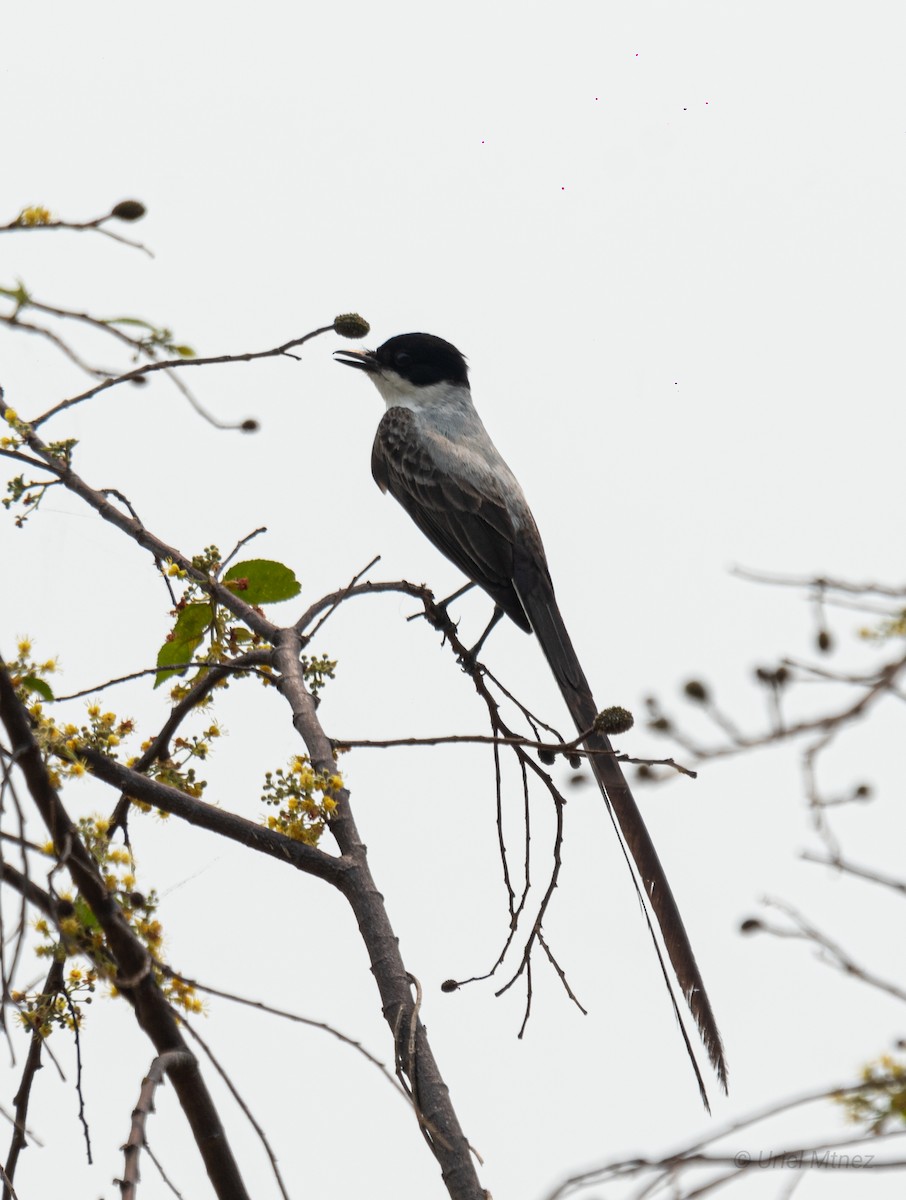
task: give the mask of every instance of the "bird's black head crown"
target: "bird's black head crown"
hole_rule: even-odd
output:
[[[417,332],[395,336],[388,340],[377,349],[374,356],[381,366],[392,370],[405,379],[419,387],[444,382],[468,386],[468,376],[465,358],[455,346],[441,338],[425,333]]]

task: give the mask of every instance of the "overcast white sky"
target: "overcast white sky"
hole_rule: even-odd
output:
[[[446,336],[469,356],[476,404],[536,510],[564,613],[600,704],[624,703],[640,717],[623,750],[657,757],[673,748],[643,730],[643,698],[654,692],[672,703],[686,678],[706,678],[739,721],[758,728],[765,700],[750,683],[752,665],[812,652],[811,610],[799,597],[732,578],[732,565],[897,583],[903,573],[904,24],[894,4],[514,4],[293,6],[264,0],[254,6],[59,4],[4,12],[1,224],[38,202],[75,221],[134,195],[150,210],[136,232],[155,259],[86,234],[3,235],[0,285],[22,277],[37,298],[104,316],[136,314],[166,325],[203,355],[267,349],[355,308],[373,324],[369,345],[414,328]],[[497,1001],[489,984],[442,996],[440,981],[486,970],[507,930],[487,750],[356,752],[345,765],[358,820],[409,966],[425,987],[424,1017],[468,1137],[486,1159],[481,1179],[497,1198],[540,1196],[562,1176],[622,1154],[657,1154],[707,1129],[625,871],[594,790],[570,791],[562,881],[545,930],[589,1014],[582,1018],[539,962],[534,1017],[522,1042],[520,989]],[[370,480],[369,446],[383,406],[372,387],[329,359],[339,339],[322,337],[294,361],[206,369],[191,379],[198,396],[223,419],[259,418],[258,436],[219,433],[198,419],[168,382],[113,390],[54,422],[54,436],[81,438],[77,466],[92,484],[124,489],[147,525],[189,553],[267,527],[254,552],[292,564],[310,602],[383,554],[374,577],[422,579],[444,595],[462,581]],[[800,944],[740,939],[736,927],[766,893],[792,901],[883,975],[897,976],[892,901],[798,860],[814,846],[795,749],[723,763],[640,798],[681,906],[724,1034],[733,1075],[729,1101],[712,1094],[719,1122],[792,1092],[847,1080],[903,1031],[902,1006],[826,969]],[[342,901],[319,884],[194,833],[147,823],[134,831],[142,885],[160,887],[171,962],[202,980],[336,1023],[389,1062],[392,1050],[357,933]],[[443,1186],[409,1114],[372,1069],[332,1040],[215,1003],[203,1030],[269,1132],[294,1196],[440,1196]],[[0,521],[2,652],[28,632],[42,656],[61,655],[65,691],[149,664],[167,629],[167,601],[148,560],[75,502],[56,494],[23,534]],[[341,660],[320,712],[328,734],[344,738],[483,731],[481,705],[436,638],[398,598],[349,605],[328,624],[318,648]],[[39,1076],[30,1120],[47,1145],[22,1162],[19,1196],[112,1196],[131,1108],[151,1056],[125,1010],[97,1006],[85,1038],[85,1088],[97,1167],[83,1166],[74,1093],[49,1068]],[[885,709],[824,758],[821,781],[830,794],[873,779],[879,799],[833,819],[854,860],[902,874],[902,734],[896,711]],[[299,750],[282,701],[249,685],[231,688],[219,711],[229,732],[211,766],[208,798],[256,819],[261,777]],[[81,378],[49,345],[0,332],[6,399],[25,417],[80,389]],[[488,665],[535,710],[566,727],[557,691],[531,639],[501,625],[486,649]],[[208,1193],[171,1094],[161,1095],[149,1136],[185,1196]],[[821,1176],[799,1195],[899,1195],[894,1179]],[[276,1195],[254,1137],[223,1100],[255,1196]],[[109,700],[156,730],[166,698],[136,685]],[[854,613],[834,616],[840,668],[866,662]],[[755,1153],[788,1147],[805,1126],[793,1122],[730,1147]],[[464,630],[481,631],[488,606],[473,594],[461,606]],[[773,1195],[787,1180],[758,1176],[736,1195]],[[87,812],[110,803],[87,787],[68,801]],[[19,1073],[2,1063],[0,1102],[9,1106]],[[166,1194],[149,1163],[141,1195]],[[550,815],[539,793],[538,846]]]

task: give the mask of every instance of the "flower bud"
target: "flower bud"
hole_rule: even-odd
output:
[[[141,219],[146,213],[146,207],[140,202],[133,199],[118,202],[111,210],[111,216],[120,220],[131,222]]]
[[[630,711],[620,706],[612,706],[598,713],[595,719],[593,727],[596,732],[608,735],[617,735],[628,732],[634,726],[634,717]]]
[[[709,698],[708,690],[704,684],[698,680],[694,679],[688,681],[684,686],[683,690],[686,697],[690,700],[700,703],[705,703]]]
[[[335,319],[333,327],[335,332],[341,336],[352,339],[360,339],[366,336],[370,330],[368,322],[357,313],[346,313],[338,315]]]

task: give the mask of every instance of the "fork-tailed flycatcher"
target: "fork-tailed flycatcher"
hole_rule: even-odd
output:
[[[336,351],[338,361],[369,373],[387,407],[378,427],[372,453],[372,473],[380,489],[393,495],[431,542],[521,628],[536,635],[589,755],[589,762],[640,877],[640,891],[656,917],[670,961],[721,1084],[726,1089],[727,1073],[721,1039],[682,919],[653,844],[607,736],[593,729],[598,710],[558,608],[540,535],[520,485],[494,445],[473,405],[464,357],[451,343],[423,332],[394,336],[375,351]],[[659,959],[706,1107],[708,1101],[653,929]]]

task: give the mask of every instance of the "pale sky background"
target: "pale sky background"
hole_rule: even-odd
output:
[[[811,608],[796,594],[734,579],[732,566],[895,583],[902,579],[904,153],[903,15],[895,4],[514,4],[292,6],[263,0],[254,6],[11,5],[3,16],[0,224],[31,203],[79,221],[135,196],[149,207],[135,233],[155,259],[86,233],[6,234],[0,240],[0,284],[22,277],[37,298],[104,316],[135,314],[166,325],[203,355],[267,349],[354,308],[373,324],[367,345],[415,328],[446,336],[469,356],[476,405],[528,495],[544,537],[561,606],[600,703],[627,705],[639,720],[620,748],[657,758],[675,748],[645,731],[643,697],[655,692],[674,708],[684,680],[704,677],[740,723],[760,729],[767,709],[751,667],[814,653]],[[486,1160],[480,1177],[497,1199],[541,1196],[565,1175],[621,1155],[656,1155],[773,1099],[849,1079],[904,1032],[903,1006],[823,967],[802,944],[739,937],[736,927],[766,893],[794,903],[874,970],[903,982],[896,899],[799,861],[815,841],[793,747],[725,762],[639,796],[694,944],[729,1051],[731,1098],[712,1092],[714,1122],[702,1112],[625,869],[595,790],[570,790],[562,881],[544,929],[589,1015],[582,1018],[539,959],[532,1022],[520,1042],[521,989],[495,1000],[491,983],[443,996],[440,981],[483,972],[506,934],[488,749],[357,751],[344,764],[357,818],[408,965],[425,987],[423,1015],[466,1133]],[[76,467],[94,485],[124,489],[147,525],[188,553],[268,527],[249,552],[289,562],[303,580],[303,598],[270,613],[285,620],[383,554],[373,577],[424,580],[444,596],[463,581],[371,481],[368,457],[382,402],[367,381],[332,364],[333,335],[291,360],[206,369],[184,378],[221,419],[259,418],[258,436],[216,432],[166,382],[113,390],[57,419],[47,433],[80,438]],[[347,905],[322,884],[192,830],[133,821],[140,885],[160,888],[170,962],[206,982],[334,1023],[389,1063],[392,1045]],[[441,1197],[443,1184],[408,1111],[366,1062],[327,1037],[215,1001],[202,1029],[271,1137],[293,1196]],[[61,656],[63,692],[150,664],[168,628],[168,601],[145,555],[74,500],[55,493],[24,533],[0,519],[2,652],[29,633],[40,656]],[[484,731],[482,706],[437,639],[401,597],[351,603],[329,622],[315,648],[341,660],[319,714],[338,739]],[[84,1037],[85,1093],[97,1166],[85,1166],[74,1093],[49,1066],[38,1078],[29,1120],[47,1145],[22,1161],[18,1196],[115,1197],[130,1112],[153,1053],[122,1004],[96,1004]],[[902,725],[890,703],[821,760],[828,794],[875,782],[874,804],[833,811],[833,827],[853,860],[902,876]],[[301,750],[281,699],[249,684],[233,687],[216,710],[229,732],[210,765],[208,799],[257,820],[262,776]],[[0,363],[8,402],[27,418],[86,385],[52,346],[0,330]],[[536,645],[513,626],[499,626],[485,652],[488,665],[526,702],[566,730],[567,717]],[[171,1090],[161,1092],[148,1135],[185,1197],[210,1194]],[[779,1151],[810,1131],[844,1132],[839,1116],[829,1110],[726,1142],[730,1153]],[[221,1107],[255,1198],[277,1193],[247,1122],[224,1096]],[[867,1173],[806,1178],[797,1196],[900,1195],[901,1182]],[[167,700],[143,683],[109,693],[103,704],[158,729]],[[838,669],[865,667],[857,613],[834,614]],[[88,785],[65,793],[73,814],[110,808],[109,794]],[[793,1180],[765,1171],[727,1194],[771,1197]],[[481,632],[489,605],[473,593],[460,606],[464,631]],[[537,880],[550,806],[536,794]],[[0,1104],[9,1105],[20,1074],[0,1064]],[[141,1196],[169,1194],[146,1162]],[[521,799],[512,775],[507,793],[514,833]],[[112,346],[90,341],[97,357],[117,365]],[[808,712],[834,700],[815,688]],[[53,1045],[71,1076],[71,1046]]]

